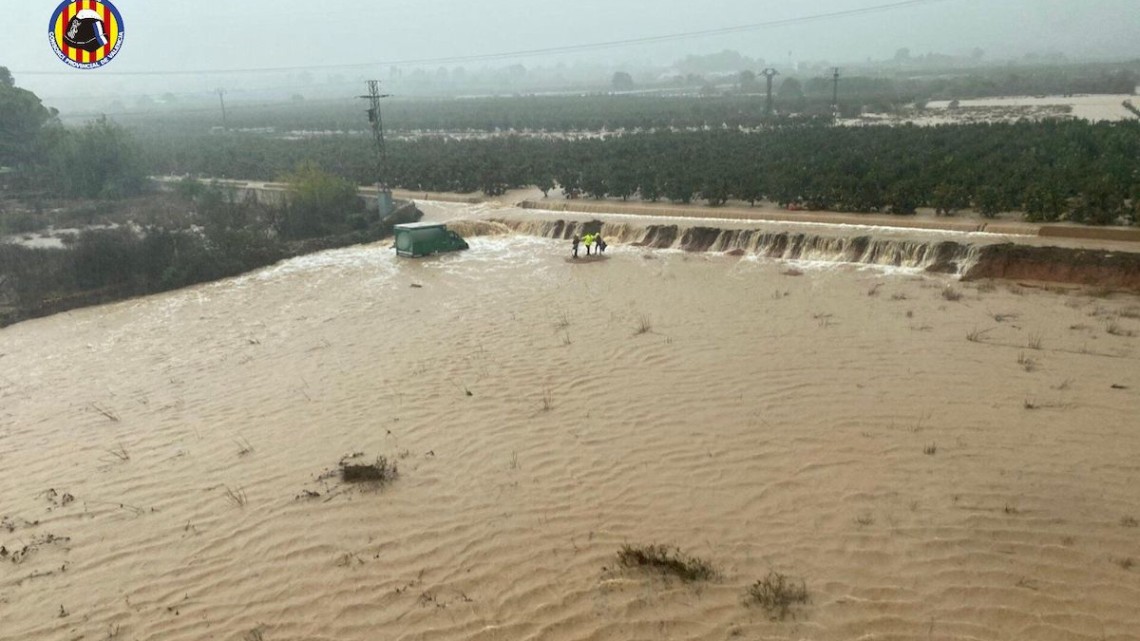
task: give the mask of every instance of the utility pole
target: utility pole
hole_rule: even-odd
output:
[[[765,68],[761,73],[766,79],[767,94],[766,105],[766,114],[770,116],[773,112],[773,102],[772,91],[774,78],[780,73],[773,68]]]
[[[220,88],[215,91],[219,97],[220,102],[223,121],[223,130],[228,131],[228,126],[225,107],[224,98],[225,90]]]
[[[833,83],[833,104],[832,102],[833,109],[838,110],[838,87],[840,75],[838,67],[834,68]]]
[[[376,164],[378,207],[381,220],[385,219],[392,213],[393,207],[391,192],[388,183],[386,149],[380,104],[380,100],[390,96],[390,94],[380,94],[380,82],[376,80],[371,80],[367,82],[369,94],[358,97],[369,100],[369,107],[367,114],[373,130],[376,153]]]

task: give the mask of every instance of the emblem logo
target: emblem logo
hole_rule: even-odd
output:
[[[115,6],[108,0],[65,0],[55,10],[49,22],[48,38],[52,49],[63,62],[77,69],[94,69],[107,64],[119,53],[125,36],[124,24],[121,15]]]

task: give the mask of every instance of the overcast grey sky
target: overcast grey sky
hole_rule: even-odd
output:
[[[816,0],[796,2],[767,0],[579,0],[560,2],[533,0],[321,0],[195,0],[119,0],[115,3],[124,17],[127,36],[119,57],[101,70],[73,71],[56,59],[47,44],[47,22],[59,0],[0,0],[5,18],[5,37],[0,42],[0,64],[12,68],[20,85],[50,96],[78,87],[124,89],[140,79],[110,73],[168,70],[231,69],[315,65],[319,66],[472,55],[572,45],[718,28],[888,4],[893,0]],[[647,61],[664,63],[690,53],[709,53],[729,48],[779,64],[789,59],[842,61],[889,58],[897,48],[908,47],[916,55],[928,52],[961,53],[980,46],[990,59],[1020,56],[1031,51],[1058,51],[1073,57],[1140,57],[1140,0],[933,0],[927,4],[865,15],[753,31],[518,60],[529,65],[586,60],[598,62]],[[171,91],[216,79],[181,77],[146,77],[147,90],[169,84]],[[472,69],[485,65],[503,66],[516,60],[447,64]],[[57,75],[35,75],[29,72],[53,72]]]

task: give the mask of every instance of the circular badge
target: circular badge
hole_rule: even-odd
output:
[[[111,61],[120,51],[125,35],[124,23],[118,9],[108,0],[65,0],[55,10],[49,22],[48,38],[52,49],[63,62],[77,69],[91,69],[100,67]]]

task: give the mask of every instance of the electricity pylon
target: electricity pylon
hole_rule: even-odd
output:
[[[839,67],[834,68],[833,83],[833,100],[832,105],[834,109],[838,110],[838,86],[840,77]]]
[[[388,182],[388,171],[386,149],[380,103],[381,99],[391,96],[388,94],[380,94],[380,82],[376,80],[369,80],[368,85],[369,94],[358,97],[369,100],[368,117],[373,131],[375,144],[378,207],[381,220],[385,219],[392,213],[393,207],[391,191]]]
[[[766,114],[771,115],[773,111],[773,100],[772,95],[773,81],[775,76],[779,75],[779,72],[772,68],[765,68],[761,73],[766,79],[767,92],[766,105]]]

